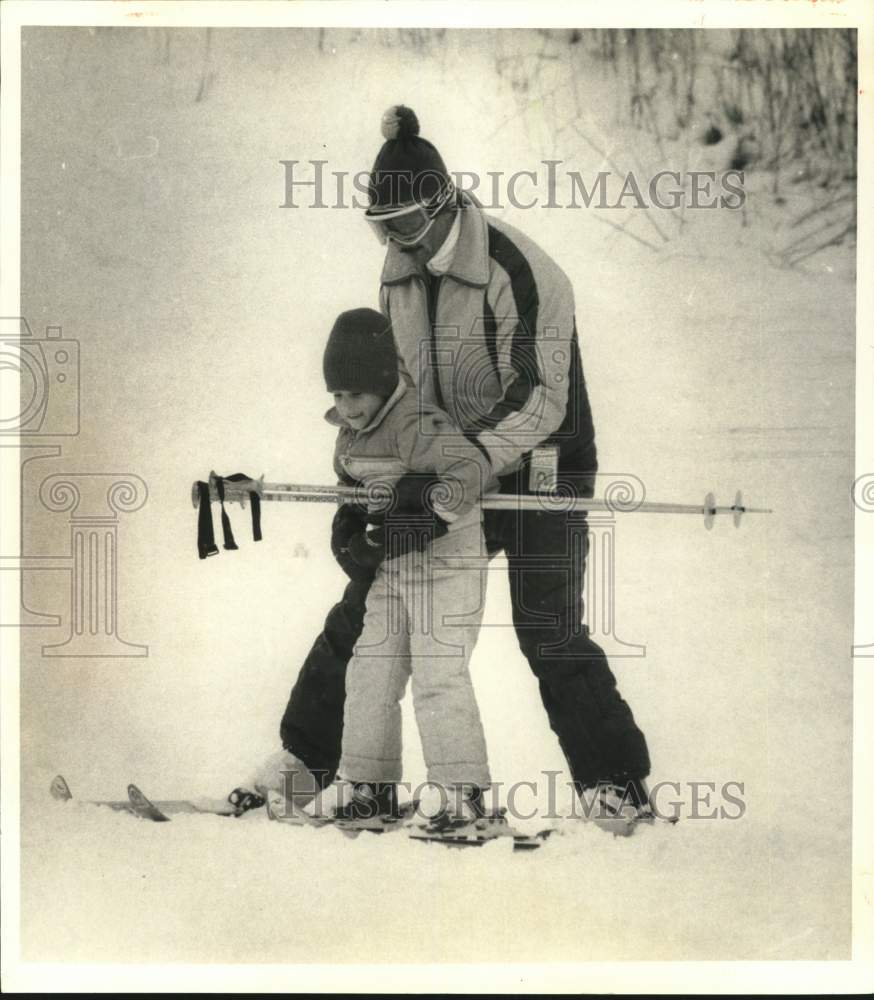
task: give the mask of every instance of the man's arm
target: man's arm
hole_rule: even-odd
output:
[[[568,407],[572,340],[574,333],[574,302],[571,284],[558,267],[539,267],[537,273],[509,239],[494,229],[490,229],[496,276],[486,293],[486,324],[492,324],[497,365],[503,392],[502,398],[476,422],[474,430],[499,473],[516,463],[523,454],[544,441],[562,425]]]
[[[438,477],[441,488],[436,491],[434,502],[435,512],[449,523],[466,514],[494,482],[494,474],[490,461],[482,451],[454,426],[446,414],[434,407],[422,407],[418,414],[412,412],[396,430],[397,454],[412,473],[430,473]]]

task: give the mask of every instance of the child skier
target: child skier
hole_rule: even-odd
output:
[[[401,777],[401,699],[411,676],[415,711],[430,783],[440,788],[442,807],[432,819],[431,829],[448,828],[482,814],[482,793],[490,784],[485,738],[467,667],[481,623],[487,562],[478,499],[488,484],[492,469],[480,451],[453,427],[441,409],[421,405],[415,392],[399,376],[396,350],[389,322],[374,310],[358,309],[341,314],[333,327],[324,356],[324,377],[336,403],[325,418],[339,428],[333,465],[342,482],[359,484],[376,497],[381,487],[401,485],[392,510],[384,516],[353,507],[348,513],[346,539],[334,540],[351,573],[377,571],[367,595],[364,627],[347,672],[341,760],[337,780],[307,807],[310,813],[355,821],[397,814],[397,783]],[[433,512],[423,524],[421,495],[406,513],[410,490],[417,491],[416,474],[429,474]]]

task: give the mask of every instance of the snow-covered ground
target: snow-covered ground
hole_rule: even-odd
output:
[[[854,294],[851,250],[835,247],[795,271],[776,268],[770,252],[793,234],[774,208],[691,216],[657,254],[582,211],[501,211],[553,254],[574,280],[583,354],[605,473],[634,473],[653,499],[697,501],[710,489],[730,504],[736,491],[776,513],[705,531],[698,518],[629,515],[616,524],[616,643],[645,645],[645,656],[612,657],[619,684],[650,741],[654,782],[679,782],[683,820],[623,841],[571,820],[537,853],[514,856],[502,842],[465,853],[408,842],[400,835],[346,840],[334,831],[282,827],[257,814],[236,820],[190,815],[156,826],[102,809],[48,799],[48,781],[60,770],[80,798],[118,798],[132,780],[154,798],[226,794],[275,745],[278,720],[298,667],[343,583],[326,545],[331,511],[322,505],[266,508],[263,543],[251,543],[246,514],[232,513],[240,551],[197,561],[189,485],[213,468],[302,482],[329,482],[332,430],[322,422],[321,351],[333,317],[341,309],[375,302],[381,251],[353,210],[283,209],[283,160],[330,160],[329,170],[366,170],[379,146],[379,115],[391,103],[407,102],[452,169],[524,169],[553,152],[518,123],[507,87],[492,87],[492,45],[448,35],[446,47],[417,56],[367,35],[318,47],[317,33],[213,32],[208,51],[202,32],[26,31],[24,35],[22,309],[34,329],[56,322],[81,343],[82,431],[57,458],[28,465],[26,497],[53,472],[132,472],[148,483],[149,502],[119,523],[119,632],[150,649],[147,659],[43,658],[40,647],[61,640],[69,623],[22,632],[22,936],[25,956],[35,960],[301,963],[843,958],[849,955]],[[511,636],[507,584],[498,562],[490,579],[486,624],[471,664],[496,778],[510,784],[564,769],[532,677]],[[693,782],[744,783],[741,819],[690,819]],[[30,555],[65,552],[68,524],[30,499],[25,546]],[[63,614],[68,600],[64,573],[29,575],[24,596],[34,610]],[[409,712],[405,730],[410,781],[425,777]],[[582,145],[564,156],[594,174],[601,158]]]

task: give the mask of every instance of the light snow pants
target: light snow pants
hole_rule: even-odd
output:
[[[444,785],[467,784],[486,788],[490,782],[484,733],[468,669],[482,619],[487,565],[482,534],[478,523],[437,539],[429,549],[388,561],[380,567],[367,596],[363,629],[347,671],[340,774],[350,781],[395,782],[402,778],[402,746],[401,701],[411,677],[413,701],[429,781]]]
[[[646,740],[619,691],[603,650],[592,639],[582,624],[582,595],[588,542],[585,518],[571,518],[564,514],[486,510],[483,517],[488,552],[504,551],[508,557],[514,623],[519,644],[539,682],[541,697],[574,779],[586,788],[605,778],[620,781],[647,777],[650,767]],[[279,730],[284,747],[297,755],[323,784],[332,781],[339,762],[344,712],[346,670],[362,628],[369,583],[352,581],[347,586],[342,600],[333,607],[294,684]],[[524,492],[524,473],[501,481],[504,493]]]

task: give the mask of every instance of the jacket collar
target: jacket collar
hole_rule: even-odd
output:
[[[377,428],[406,392],[407,386],[403,379],[399,378],[398,386],[376,414],[369,424],[357,432],[343,419],[336,407],[332,407],[325,413],[325,419],[331,425],[352,430],[358,434],[367,433]]]
[[[425,264],[426,269],[432,274],[442,276],[447,272],[454,259],[460,233],[463,211],[456,211],[449,231],[442,245],[432,257]]]
[[[481,209],[467,194],[461,194],[461,229],[453,258],[445,274],[469,285],[485,287],[489,282],[487,221]],[[398,284],[416,275],[425,277],[424,269],[418,265],[410,254],[406,254],[390,243],[386,256],[381,278],[382,284]]]

